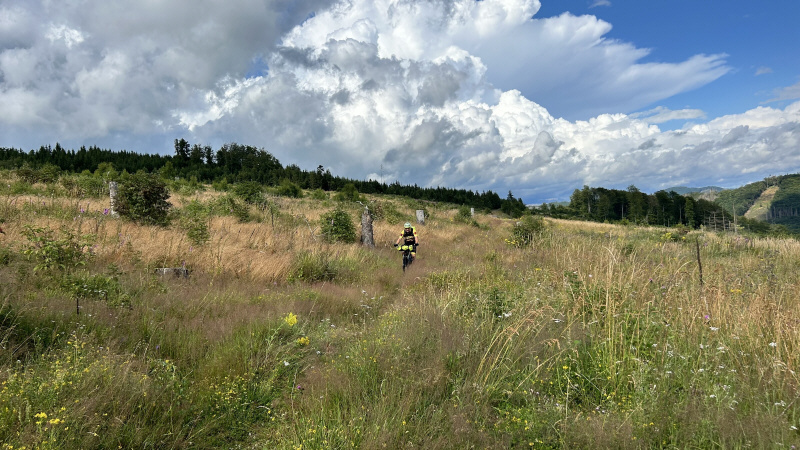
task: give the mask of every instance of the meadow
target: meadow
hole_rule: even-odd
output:
[[[527,243],[519,240],[516,221],[484,213],[465,221],[455,205],[424,203],[400,197],[372,197],[376,247],[327,242],[320,233],[320,215],[340,206],[359,224],[363,205],[314,194],[299,199],[271,197],[270,208],[219,208],[222,193],[208,187],[173,189],[174,221],[170,227],[140,226],[111,215],[107,196],[80,198],[60,183],[29,185],[8,171],[0,174],[0,303],[0,449],[222,448],[267,449],[748,448],[794,448],[800,444],[798,392],[800,301],[800,243],[792,239],[758,238],[740,234],[545,219]],[[403,223],[424,207],[427,223],[418,226],[421,243],[418,259],[404,274],[394,243]],[[158,267],[186,267],[189,278],[156,275]]]

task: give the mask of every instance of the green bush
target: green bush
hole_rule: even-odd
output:
[[[255,204],[261,200],[264,188],[260,183],[253,181],[246,181],[235,185],[233,189],[233,193],[248,204]]]
[[[293,198],[302,198],[303,194],[302,189],[296,184],[285,178],[281,183],[275,190],[276,195]]]
[[[461,223],[468,224],[476,227],[480,227],[479,226],[478,222],[472,217],[471,208],[467,206],[460,206],[453,220],[456,222]]]
[[[328,193],[321,189],[317,188],[311,192],[311,198],[315,200],[326,200],[329,198]]]
[[[169,210],[172,205],[166,201],[170,195],[165,183],[158,175],[140,171],[133,175],[124,176],[119,186],[116,205],[117,212],[123,217],[140,224],[165,226],[169,225]]]
[[[209,223],[209,219],[210,213],[208,208],[196,200],[192,200],[181,212],[179,222],[182,229],[186,232],[187,236],[192,244],[199,245],[206,243],[210,240]]]
[[[221,179],[212,181],[212,187],[215,191],[220,192],[224,192],[229,190],[229,186],[227,178],[223,178]]]
[[[249,208],[246,204],[237,200],[233,195],[229,194],[218,198],[211,203],[211,214],[219,216],[233,216],[243,223],[251,221],[252,219]]]
[[[337,192],[335,199],[342,202],[349,201],[359,201],[362,199],[357,189],[353,183],[348,183]]]
[[[538,216],[526,215],[519,221],[515,225],[512,229],[511,238],[506,240],[508,244],[519,248],[531,245],[537,237],[541,236],[545,229],[545,225],[543,219]]]
[[[324,237],[327,242],[341,242],[350,243],[355,242],[357,238],[356,233],[356,229],[351,217],[347,212],[341,209],[335,209],[323,215],[320,219],[320,224]]]
[[[86,263],[86,260],[92,256],[91,249],[93,235],[77,236],[67,229],[61,229],[61,236],[56,237],[53,230],[26,225],[22,233],[29,240],[29,245],[22,252],[37,262],[34,270],[57,269],[68,271]]]
[[[106,196],[109,194],[108,184],[101,178],[88,174],[80,174],[78,175],[63,176],[60,180],[62,186],[72,197],[84,198],[88,197],[95,198]]]
[[[74,298],[87,300],[104,301],[109,307],[130,307],[130,296],[124,293],[122,288],[118,280],[115,275],[89,274],[82,274],[78,275],[66,277],[62,280],[62,288],[68,292]]]

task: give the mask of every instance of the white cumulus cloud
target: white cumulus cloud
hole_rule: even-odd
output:
[[[0,145],[31,147],[53,142],[110,145],[131,150],[172,152],[169,144],[176,136],[215,146],[234,141],[266,148],[285,163],[313,169],[320,163],[340,175],[405,183],[513,192],[530,202],[563,199],[583,184],[622,188],[634,184],[646,191],[682,184],[734,184],[753,176],[800,169],[800,101],[781,109],[766,107],[705,121],[705,112],[696,109],[668,110],[657,102],[714,81],[729,71],[725,54],[686,55],[683,61],[643,62],[650,50],[606,37],[613,25],[590,15],[537,18],[539,0],[356,0],[338,1],[240,0],[222,3],[209,0],[142,3],[130,0],[51,3],[43,0],[8,0],[0,8]],[[689,121],[683,129],[664,131],[657,125],[670,121]],[[795,86],[776,93],[776,98],[793,99]]]

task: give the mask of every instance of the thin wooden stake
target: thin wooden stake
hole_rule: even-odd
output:
[[[696,236],[696,245],[697,259],[699,271],[699,277],[700,285],[702,286],[704,285],[702,267],[700,252],[699,239],[700,238]]]

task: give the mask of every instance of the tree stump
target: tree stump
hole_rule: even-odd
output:
[[[366,206],[362,213],[361,224],[361,241],[362,245],[370,247],[374,247],[373,226],[373,220],[372,216]]]
[[[118,214],[116,210],[117,200],[118,188],[118,184],[114,181],[109,181],[110,203],[110,208],[109,213],[113,216],[117,216]]]
[[[416,215],[417,223],[419,224],[423,224],[424,226],[425,221],[424,210],[416,210]]]

